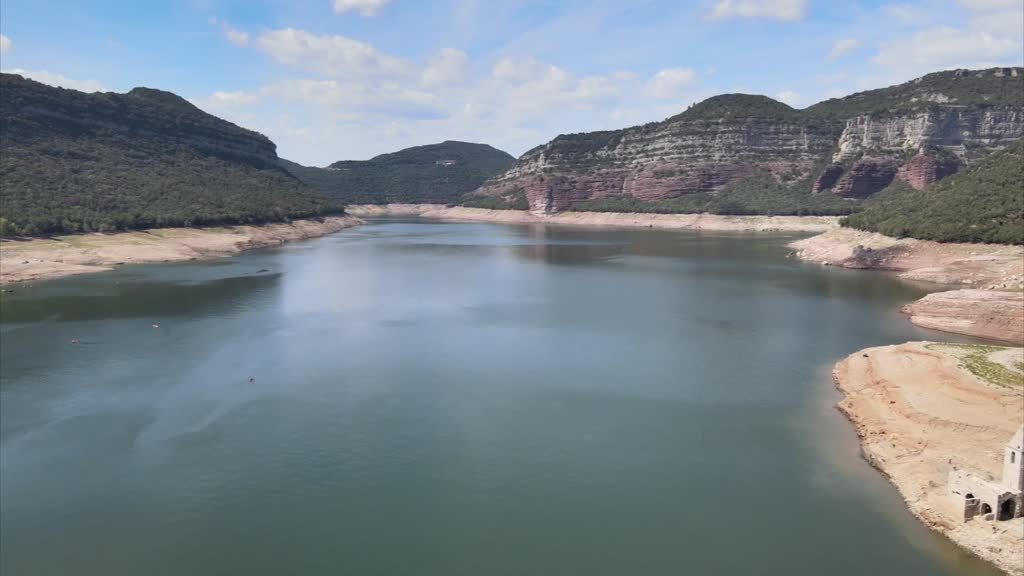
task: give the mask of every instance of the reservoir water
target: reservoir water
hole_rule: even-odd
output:
[[[913,327],[897,310],[924,291],[889,275],[822,267],[790,258],[785,235],[614,230],[383,220],[323,238],[211,261],[120,268],[113,272],[55,280],[3,294],[0,320],[0,570],[5,575],[349,574],[358,575],[694,574],[767,575],[988,575],[997,573],[916,522],[892,487],[862,460],[853,430],[833,406],[838,397],[830,378],[831,364],[860,348],[919,339],[958,339]]]

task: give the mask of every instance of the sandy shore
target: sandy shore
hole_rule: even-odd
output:
[[[547,223],[565,225],[605,227],[621,227],[726,231],[771,231],[822,232],[838,228],[838,217],[758,216],[723,216],[707,214],[649,214],[593,212],[566,212],[548,215],[516,210],[497,210],[428,204],[390,204],[386,205],[349,205],[346,210],[351,214],[364,217],[385,216],[415,216],[446,220],[479,221],[506,223]]]
[[[908,314],[912,323],[927,328],[1008,342],[1017,345],[1024,345],[1024,291],[964,289],[930,294],[919,300],[904,307],[902,311]]]
[[[290,223],[212,228],[169,228],[106,234],[82,234],[40,239],[0,241],[0,284],[49,279],[64,276],[108,270],[123,264],[184,261],[207,257],[228,255],[251,249],[276,245],[286,242],[310,238],[332,233],[364,222],[356,217],[348,215],[329,217],[319,220],[298,220]]]
[[[886,270],[899,272],[903,278],[947,285],[986,289],[1024,288],[1024,246],[958,243],[943,243],[911,239],[897,239],[870,232],[842,228],[791,243],[800,258],[825,264],[850,268]]]
[[[911,239],[897,239],[874,233],[848,229],[839,229],[790,243],[801,259],[850,268],[897,271],[902,278],[934,283],[939,290],[952,286],[968,288],[929,295],[903,309],[915,324],[932,329],[1021,344],[1024,328],[1024,246],[954,243],[941,243]]]
[[[958,520],[947,494],[947,474],[953,465],[997,478],[1001,477],[1003,447],[1024,420],[1024,375],[1014,369],[1024,356],[1024,350],[916,342],[863,350],[838,363],[834,370],[835,383],[845,396],[838,406],[852,421],[860,437],[866,459],[894,483],[912,511],[924,523],[970,551],[1016,576],[1024,575],[1024,519],[996,522],[977,518],[965,523]],[[976,376],[966,367],[970,366],[985,377]]]

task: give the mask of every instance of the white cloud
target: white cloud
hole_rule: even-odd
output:
[[[860,41],[855,38],[845,38],[843,39],[839,39],[834,42],[831,50],[828,55],[828,60],[835,60],[839,58],[860,45]]]
[[[468,57],[464,52],[451,48],[444,48],[430,60],[428,64],[421,74],[422,83],[426,86],[433,87],[460,83],[464,78]]]
[[[1019,59],[1024,43],[1019,36],[999,35],[977,30],[959,30],[946,26],[919,31],[911,36],[882,43],[877,54],[872,58],[872,62],[900,73],[918,75],[939,70],[955,68],[979,68],[999,65],[1005,61]]]
[[[223,28],[225,36],[232,44],[239,46],[246,46],[249,42],[249,35],[247,32],[237,29],[225,24]]]
[[[257,42],[259,48],[279,62],[283,64],[333,77],[371,76],[403,74],[409,72],[410,65],[402,59],[381,53],[371,45],[339,35],[315,35],[305,31],[289,28],[267,32],[260,36]]]
[[[807,13],[807,0],[718,0],[708,17],[713,20],[721,20],[735,18],[771,19],[783,21],[794,21],[802,19]]]
[[[13,51],[13,41],[8,37],[0,33],[0,54],[6,54]]]
[[[994,34],[1012,36],[1018,38],[1024,37],[1024,0],[1005,2],[994,0],[989,2],[960,2],[964,4],[971,4],[970,10],[974,12],[968,26],[973,30],[984,31]]]
[[[375,16],[381,8],[390,3],[390,0],[334,0],[334,11],[339,14],[354,10],[356,10],[363,16]]]
[[[505,57],[494,65],[491,77],[475,88],[469,98],[471,109],[478,113],[482,111],[498,114],[509,114],[510,118],[535,118],[554,114],[563,114],[592,108],[596,102],[610,98],[619,93],[622,85],[631,82],[634,76],[626,71],[619,71],[610,76],[593,76],[578,78],[559,67],[530,58],[519,58]]]
[[[17,74],[48,85],[77,90],[85,92],[96,92],[107,91],[107,88],[100,82],[96,80],[77,80],[43,70],[41,71],[33,71],[17,68],[2,71],[6,73]]]
[[[204,110],[215,110],[252,104],[260,100],[260,96],[256,93],[241,91],[217,91],[207,98],[200,100],[193,101],[193,104]]]
[[[785,103],[791,106],[797,106],[802,99],[800,94],[791,90],[785,90],[775,94],[775,99]]]
[[[377,115],[383,115],[388,117],[429,118],[436,119],[448,115],[440,104],[437,94],[404,86],[400,83],[388,82],[375,84],[358,81],[317,80],[309,79],[293,79],[263,86],[259,90],[260,95],[290,102],[299,102],[305,105],[324,108],[333,118],[354,121]]]
[[[1019,8],[1022,4],[1020,0],[957,0],[957,3],[970,10],[979,11],[994,10],[1012,8]]]
[[[646,86],[646,94],[654,98],[667,99],[679,97],[682,89],[692,83],[696,75],[695,71],[691,68],[673,68],[662,70],[655,74],[648,82]]]
[[[903,22],[913,22],[922,20],[925,16],[921,9],[917,7],[905,4],[889,4],[882,7],[882,11],[887,18],[891,18]]]

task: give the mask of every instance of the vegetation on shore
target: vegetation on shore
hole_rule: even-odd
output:
[[[1024,138],[1001,152],[993,154],[973,167],[935,183],[921,190],[916,190],[901,182],[897,182],[863,203],[863,209],[842,220],[842,225],[880,233],[895,237],[908,237],[945,242],[976,242],[1014,244],[1024,244]]]
[[[469,194],[463,197],[461,205],[467,207],[488,209],[495,210],[529,210],[529,204],[525,192],[522,188],[517,188],[510,192],[505,194],[493,196],[489,195]]]
[[[137,88],[126,94],[104,93],[91,94],[50,87],[13,74],[0,76],[0,138],[4,154],[0,155],[0,234],[18,236],[163,227],[260,223],[344,213],[343,206],[277,167],[273,143],[263,136],[205,113],[183,99],[163,91]]]
[[[982,345],[943,343],[926,344],[928,349],[938,349],[950,352],[961,361],[960,367],[967,370],[983,381],[996,385],[1011,388],[1017,388],[1024,387],[1024,364],[1017,362],[1013,363],[1016,371],[990,359],[990,354],[1012,349],[1006,347]]]

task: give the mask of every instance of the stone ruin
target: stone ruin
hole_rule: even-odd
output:
[[[1002,521],[1024,516],[1024,426],[1022,426],[1009,441],[1004,450],[1002,479],[998,481],[986,478],[954,467],[949,474],[948,485],[949,495],[958,513],[962,511],[963,522],[980,515],[985,520],[993,520]]]

